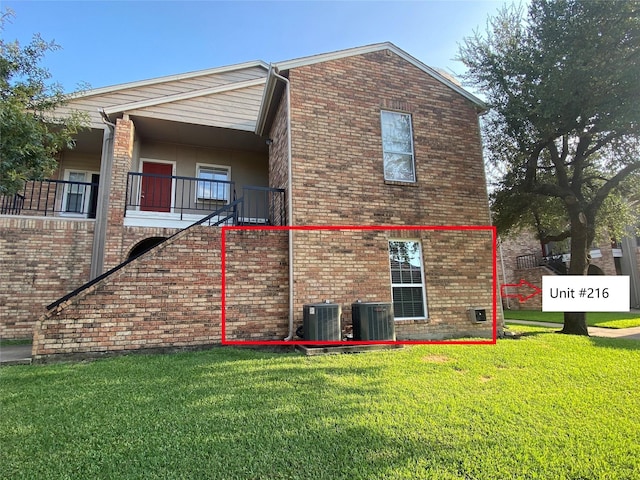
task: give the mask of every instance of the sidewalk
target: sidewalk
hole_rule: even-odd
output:
[[[588,327],[589,336],[599,337],[625,339],[640,340],[640,327],[634,327],[630,328],[618,329],[595,327]],[[542,322],[519,320],[505,320],[505,324],[517,324],[561,329],[563,326],[562,324]]]
[[[18,345],[0,346],[0,365],[8,365],[31,364],[31,358],[32,344],[24,344],[22,345]]]

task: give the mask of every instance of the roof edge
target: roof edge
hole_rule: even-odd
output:
[[[274,74],[276,73],[274,65],[270,63],[267,75],[264,89],[258,112],[258,116],[256,120],[256,125],[254,133],[260,136],[264,136],[266,132],[268,113],[271,107],[272,102],[277,80]]]
[[[303,66],[310,65],[357,55],[374,52],[390,48],[398,48],[390,42],[382,42],[384,43],[379,43],[344,49],[332,52],[312,55],[273,63],[279,70],[286,70]]]
[[[267,71],[270,65],[261,60],[256,60],[232,65],[224,66],[178,74],[171,75],[113,85],[88,90],[74,94],[69,94],[69,99],[74,99],[109,93],[116,91],[168,82],[198,77],[212,74],[228,72],[253,67],[261,67]]]
[[[233,83],[186,92],[124,104],[115,105],[104,108],[105,113],[109,115],[117,113],[171,103],[184,100],[221,93],[244,89],[264,84],[266,80],[265,77]]]
[[[487,104],[474,95],[455,83],[448,79],[433,68],[425,64],[390,42],[384,42],[370,45],[341,50],[333,52],[309,56],[275,63],[274,65],[280,70],[285,70],[348,57],[385,50],[389,50],[415,66],[475,104],[479,112],[487,111],[488,107]]]

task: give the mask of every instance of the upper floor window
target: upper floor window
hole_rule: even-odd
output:
[[[62,212],[67,214],[80,215],[91,218],[95,218],[95,214],[97,202],[97,195],[99,176],[96,172],[69,170],[65,170],[64,177],[65,181],[64,188]]]
[[[199,180],[197,184],[196,201],[229,201],[230,197],[230,175],[231,177],[230,167],[224,166],[209,165],[203,164],[197,164],[197,177]]]
[[[413,143],[413,137],[411,115],[402,113],[386,111],[381,111],[381,125],[384,167],[384,176],[385,180],[405,182],[416,182]]]

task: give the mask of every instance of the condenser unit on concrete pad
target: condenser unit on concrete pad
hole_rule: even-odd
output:
[[[316,304],[308,304],[303,306],[303,336],[304,340],[317,341],[342,341],[341,314],[341,309],[340,305],[332,303],[318,303]]]
[[[477,307],[468,309],[469,320],[475,323],[483,323],[487,321],[486,309]]]
[[[357,302],[352,304],[353,336],[354,340],[359,341],[379,340],[390,341],[395,341],[395,327],[392,304],[388,303],[362,302]]]

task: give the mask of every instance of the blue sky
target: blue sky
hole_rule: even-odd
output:
[[[16,13],[12,23],[5,26],[4,39],[28,42],[33,33],[39,32],[45,40],[55,40],[63,49],[48,54],[43,63],[68,92],[82,82],[97,87],[257,60],[272,62],[386,41],[390,41],[428,65],[458,73],[463,71],[462,63],[453,61],[460,42],[477,28],[483,29],[488,15],[494,15],[506,1],[469,0],[393,2],[360,2],[238,1],[234,2],[190,1],[22,1],[0,0],[1,8],[10,8]]]

